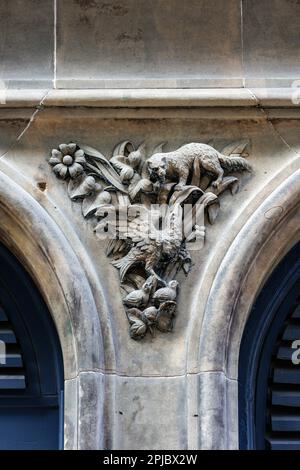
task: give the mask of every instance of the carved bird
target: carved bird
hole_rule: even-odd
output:
[[[170,301],[162,303],[160,307],[158,308],[152,306],[147,308],[143,311],[137,308],[131,308],[127,310],[127,315],[130,325],[130,335],[132,339],[138,340],[142,339],[145,335],[148,329],[153,336],[153,327],[156,327],[159,331],[163,332],[167,332],[172,330],[174,317],[176,306],[176,302]]]
[[[150,294],[152,288],[151,284],[146,281],[142,287],[141,289],[135,290],[131,292],[123,299],[123,303],[127,306],[132,307],[140,307],[145,306],[148,302]]]
[[[127,272],[132,267],[137,264],[143,264],[147,273],[157,276],[154,271],[154,267],[158,262],[161,256],[163,247],[162,244],[155,241],[151,241],[141,240],[134,245],[130,250],[127,255],[120,259],[112,262],[113,265],[120,270],[120,278],[121,282],[123,282]]]
[[[146,322],[142,312],[137,308],[131,308],[127,310],[127,315],[130,326],[130,335],[132,339],[139,340],[143,338],[147,332],[148,326],[147,322]]]
[[[170,230],[159,232],[152,224],[154,217],[150,218],[150,211],[144,207],[141,214],[129,221],[127,231],[123,236],[123,240],[114,240],[109,245],[107,252],[109,254],[117,254],[129,245],[130,249],[126,255],[119,259],[112,261],[112,264],[119,269],[120,279],[123,282],[128,271],[134,266],[138,264],[142,265],[148,275],[153,275],[165,284],[161,279],[159,274],[154,269],[160,270],[158,264],[162,257],[166,260],[170,261],[178,258],[178,254],[182,243],[182,236],[181,232],[178,228],[178,217],[174,211],[168,214],[170,221]],[[130,206],[137,209],[141,206]],[[118,252],[115,250],[118,246]]]
[[[170,281],[167,287],[161,288],[156,291],[153,296],[153,299],[156,304],[165,302],[170,301],[175,301],[177,296],[178,285],[179,285],[177,281],[175,280],[171,280],[173,281]]]
[[[175,314],[176,304],[176,302],[172,301],[166,301],[160,305],[155,325],[156,325],[157,329],[162,332],[168,332],[172,330],[173,328],[173,322]]]
[[[142,312],[143,316],[145,322],[149,324],[154,324],[157,319],[158,314],[158,310],[155,306],[151,306],[147,308]]]

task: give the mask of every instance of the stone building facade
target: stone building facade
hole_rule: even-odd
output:
[[[26,273],[14,278],[14,295],[18,300],[19,284],[29,275],[44,306],[37,314],[52,317],[62,362],[63,385],[57,385],[57,419],[54,423],[55,444],[28,443],[4,440],[0,447],[58,446],[63,433],[65,449],[184,449],[299,448],[300,370],[291,356],[300,340],[299,315],[293,314],[293,334],[282,339],[287,357],[278,355],[274,374],[271,357],[263,356],[264,344],[271,340],[272,354],[288,317],[295,311],[298,255],[297,247],[300,237],[300,152],[299,97],[300,4],[297,0],[186,0],[16,0],[1,3],[0,206],[0,242]],[[99,212],[115,199],[122,205],[137,204],[148,207],[150,201],[158,202],[163,182],[132,167],[117,167],[136,151],[139,168],[155,153],[171,152],[189,143],[203,143],[216,150],[227,172],[220,184],[214,185],[217,174],[202,162],[189,167],[193,177],[174,189],[182,175],[166,171],[168,205],[182,207],[191,195],[206,210],[200,232],[204,244],[189,251],[191,268],[187,276],[182,269],[176,276],[175,297],[167,291],[167,306],[150,289],[153,300],[131,300],[130,293],[146,289],[142,281],[164,276],[168,267],[161,268],[161,259],[176,263],[183,251],[168,258],[164,244],[158,245],[162,256],[143,273],[133,268],[137,278],[122,281],[121,267],[106,254],[106,242],[98,236],[103,215]],[[33,381],[26,358],[26,344],[7,308],[3,322],[9,321],[23,352],[23,388],[11,386],[7,377],[19,374],[15,366],[1,366],[0,419],[11,421],[7,399],[18,400]],[[239,166],[226,167],[226,158],[246,160],[253,170],[241,172]],[[155,290],[168,289],[169,277],[156,280]],[[149,307],[156,320],[141,315],[142,307]],[[29,338],[32,326],[24,308],[24,321]],[[1,269],[1,284],[9,286],[5,269]],[[276,385],[265,384],[261,376],[271,378]],[[289,305],[289,299],[295,302],[282,314],[282,304]],[[140,187],[134,184],[127,194],[134,174]],[[281,372],[292,379],[277,379]],[[0,297],[0,304],[5,312],[5,300]],[[280,316],[281,321],[276,330],[274,323]],[[29,300],[28,311],[36,310]],[[43,333],[46,347],[47,327]]]

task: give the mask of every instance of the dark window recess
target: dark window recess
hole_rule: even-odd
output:
[[[263,288],[254,305],[246,325],[241,344],[239,360],[239,415],[240,449],[300,450],[300,364],[293,363],[292,356],[300,348],[292,348],[293,343],[300,340],[300,243],[298,243],[285,257],[271,275]]]
[[[19,262],[4,246],[0,244],[0,380],[0,450],[19,449],[57,449],[63,447],[63,367],[61,350],[56,330],[50,314],[38,290],[27,273]],[[2,358],[5,349],[5,364]]]
[[[277,339],[272,357],[269,375],[268,387],[267,414],[266,441],[270,448],[274,450],[295,449],[300,450],[300,364],[293,364],[292,357],[297,350],[292,347],[294,341],[300,340],[300,304],[295,306],[294,311],[287,318]]]
[[[25,389],[26,383],[24,365],[20,345],[15,335],[12,324],[9,321],[5,313],[3,306],[0,303],[0,341],[4,342],[1,350],[0,371],[0,390],[16,390]]]

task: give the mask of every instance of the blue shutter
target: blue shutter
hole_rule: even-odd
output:
[[[298,243],[285,257],[269,278],[257,299],[248,320],[242,339],[239,360],[239,414],[240,448],[245,449],[300,450],[300,365],[293,364],[292,359],[293,352],[292,343],[296,340],[300,340],[300,243]]]
[[[30,277],[16,259],[5,247],[0,244],[0,340],[4,341],[6,349],[6,364],[0,364],[0,449],[57,449],[62,447],[63,425],[63,367],[61,350],[56,330],[49,312],[42,298]]]

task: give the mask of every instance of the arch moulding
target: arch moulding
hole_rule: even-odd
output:
[[[199,415],[201,424],[199,432],[199,446],[203,449],[238,449],[239,443],[238,416],[238,366],[240,345],[245,325],[257,295],[272,271],[286,253],[300,238],[300,170],[297,170],[277,187],[254,212],[235,238],[223,259],[215,276],[206,305],[200,339],[199,357],[204,366],[200,375],[200,410]],[[213,432],[221,427],[223,432]]]
[[[75,253],[60,229],[44,208],[28,193],[9,177],[0,171],[0,241],[12,251],[29,273],[39,289],[54,320],[60,341],[64,364],[65,390],[64,429],[65,449],[101,448],[103,443],[103,424],[101,420],[103,403],[104,387],[103,373],[99,372],[99,364],[103,363],[103,347],[100,339],[102,338],[99,317],[88,279],[84,270]],[[91,395],[91,389],[99,392]],[[90,419],[98,415],[98,419]]]

